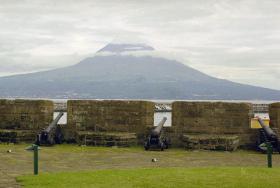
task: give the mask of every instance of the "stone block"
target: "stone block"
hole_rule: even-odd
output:
[[[77,142],[81,145],[85,145],[102,146],[119,146],[123,147],[134,146],[137,144],[137,137],[135,133],[112,132],[102,132],[82,131],[77,131],[76,134],[76,138]]]
[[[250,120],[253,116],[252,105],[248,103],[238,103],[216,102],[195,102],[177,101],[172,103],[172,127],[176,135],[181,139],[183,134],[212,135],[234,135],[239,137],[239,142],[242,147],[242,145],[246,146],[255,144],[257,136],[253,142],[250,135],[256,136],[255,130],[250,129]]]
[[[8,100],[2,99],[0,102],[0,129],[5,129],[28,130],[39,130],[49,125],[53,119],[53,102],[45,100]]]
[[[1,142],[12,143],[18,143],[22,142],[27,143],[33,143],[35,141],[37,133],[36,131],[28,130],[14,130],[0,129],[0,144]]]
[[[273,103],[269,105],[269,114],[271,127],[278,128],[276,129],[280,130],[280,102],[276,103]]]
[[[201,134],[193,135],[188,135],[184,134],[182,137],[182,140],[186,149],[199,150],[203,149],[204,150],[215,150],[230,151],[234,151],[238,148],[239,144],[239,137],[234,135],[205,135]]]
[[[145,101],[136,101],[114,100],[69,100],[67,104],[68,110],[67,109],[68,114],[67,115],[68,131],[67,136],[69,140],[75,133],[75,131],[83,131],[106,132],[126,132],[133,133],[142,134],[147,132],[147,128],[152,128],[154,121],[154,103]]]

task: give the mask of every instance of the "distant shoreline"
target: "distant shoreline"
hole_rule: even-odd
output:
[[[50,101],[61,103],[66,102],[69,100],[122,100],[137,101],[141,100],[145,101],[149,101],[162,104],[171,104],[172,102],[179,101],[199,102],[227,102],[240,103],[245,102],[243,103],[261,104],[268,104],[278,102],[280,102],[280,98],[279,100],[222,100],[224,99],[218,100],[200,100],[182,99],[165,99],[167,100],[161,99],[89,99],[79,98],[75,99],[75,98],[64,99],[46,98],[14,98],[10,97],[12,98],[0,98],[1,99],[13,100],[17,99],[32,100],[52,100]]]

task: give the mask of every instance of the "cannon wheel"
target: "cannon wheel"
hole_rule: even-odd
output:
[[[144,146],[145,150],[149,150],[150,146],[149,147],[149,142],[147,142],[149,141],[145,142]]]
[[[56,144],[61,144],[63,140],[63,135],[60,133],[59,132],[57,136],[56,134],[55,141]]]
[[[166,147],[164,143],[162,142],[161,141],[160,146],[161,151],[163,151],[165,148]]]
[[[262,144],[260,136],[257,138],[256,145],[256,150],[260,152],[264,151],[259,147],[260,145],[261,144]]]
[[[169,143],[171,142],[167,139],[165,139],[163,143],[164,143],[165,147],[165,149],[168,149],[169,147]]]

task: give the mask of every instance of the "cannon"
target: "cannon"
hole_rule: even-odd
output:
[[[267,144],[270,143],[273,149],[273,151],[278,151],[280,154],[280,148],[279,139],[277,135],[270,127],[265,125],[261,118],[258,118],[258,121],[261,126],[261,128],[259,132],[260,133],[257,145],[260,150],[262,151],[266,151],[267,148],[266,147]]]
[[[167,118],[165,116],[154,129],[153,129],[148,137],[148,138],[144,145],[145,150],[149,150],[151,148],[158,148],[162,150],[167,149],[169,145],[169,141],[167,139],[163,134],[163,128],[165,121],[166,123]]]
[[[60,112],[56,118],[52,121],[50,125],[41,131],[37,136],[37,138],[35,143],[38,145],[51,145],[58,144],[62,143],[63,137],[60,127],[59,128],[58,123],[61,118],[64,114],[63,112]]]

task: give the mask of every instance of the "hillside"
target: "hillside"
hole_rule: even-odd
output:
[[[73,66],[48,71],[5,77],[0,78],[0,97],[25,97],[68,98],[128,99],[224,99],[231,100],[235,99],[252,100],[280,100],[280,91],[236,83],[229,81],[215,78],[207,75],[185,65],[177,61],[148,55],[136,56],[132,54],[123,54],[123,52],[144,51],[154,51],[152,47],[145,45],[121,44],[109,44],[99,51],[96,56],[88,58]]]

